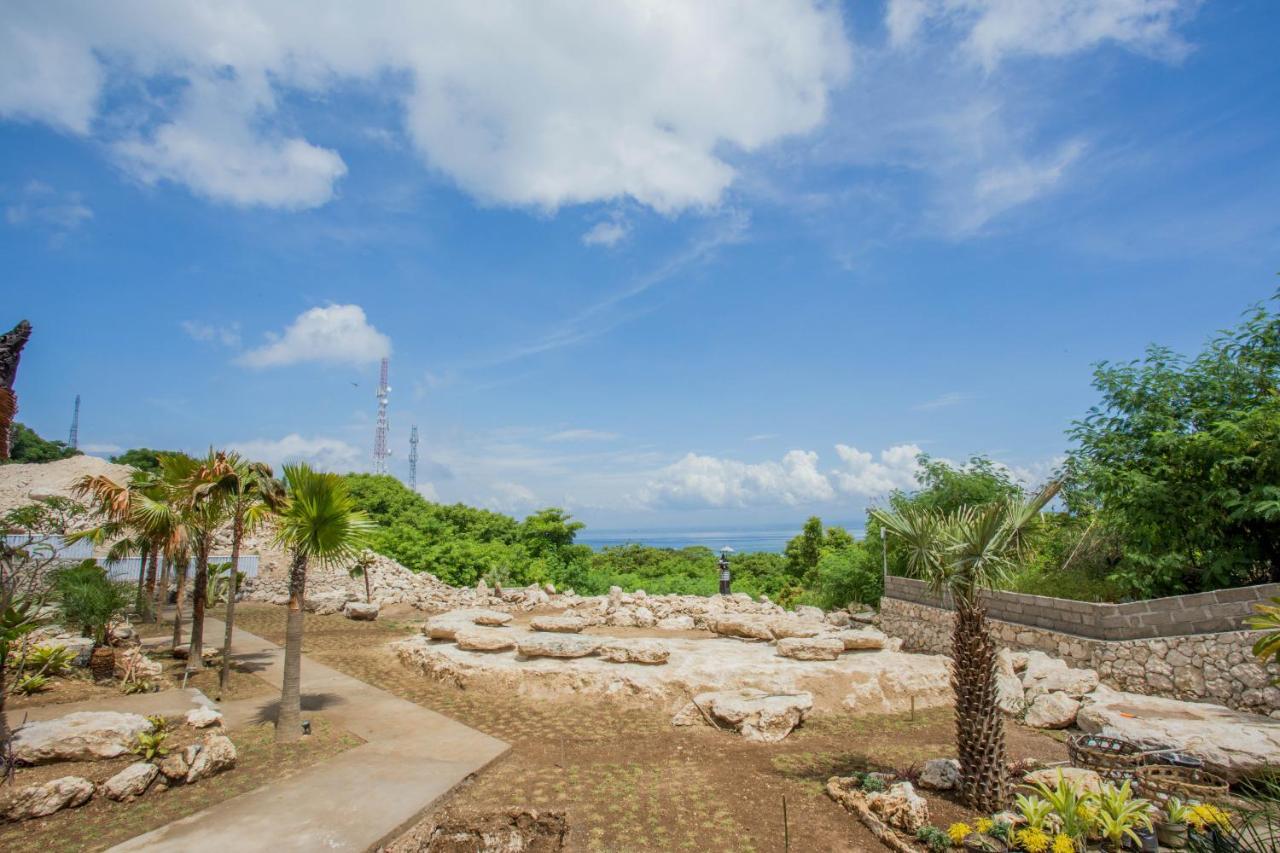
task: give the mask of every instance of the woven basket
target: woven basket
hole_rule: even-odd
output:
[[[1143,797],[1163,804],[1172,796],[1184,802],[1189,801],[1211,802],[1223,799],[1229,792],[1229,784],[1225,779],[1202,769],[1158,764],[1137,767],[1135,772],[1137,792]]]
[[[1143,763],[1144,755],[1149,751],[1126,739],[1093,734],[1079,734],[1070,737],[1067,744],[1070,763],[1074,766],[1094,770],[1104,778],[1119,781],[1132,778],[1137,767]]]

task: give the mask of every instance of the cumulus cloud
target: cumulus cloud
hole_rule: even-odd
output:
[[[199,321],[184,321],[179,325],[187,335],[194,340],[204,342],[215,342],[228,347],[238,347],[241,341],[239,324],[235,323],[225,326],[220,326]]]
[[[491,485],[492,494],[484,503],[492,510],[509,514],[518,514],[526,512],[536,507],[538,500],[536,494],[529,488],[517,482],[498,482]]]
[[[778,462],[749,463],[691,453],[664,469],[641,490],[640,501],[646,505],[735,507],[775,504],[795,505],[827,500],[835,497],[835,492],[826,476],[817,469],[818,453],[792,449]]]
[[[219,5],[137,0],[119,4],[20,4],[8,9],[0,33],[0,117],[43,122],[67,132],[105,136],[126,168],[145,181],[173,180],[218,201],[299,209],[325,203],[347,168],[339,153],[298,135],[283,104],[297,94],[323,109],[326,94],[372,81],[402,108],[405,133],[426,164],[484,202],[545,207],[629,197],[664,213],[715,204],[736,175],[726,154],[758,149],[783,137],[812,131],[825,117],[829,93],[850,71],[849,48],[837,6],[812,0],[742,3],[629,2],[605,4],[515,2],[435,4],[388,0],[352,6],[295,2]],[[116,95],[151,87],[154,94],[104,116],[101,101],[109,86]]]
[[[620,220],[606,220],[598,223],[582,235],[582,244],[590,246],[603,246],[611,248],[615,246],[627,237],[630,232],[630,227],[627,222]]]
[[[836,444],[836,451],[842,465],[832,472],[832,479],[836,487],[843,493],[866,497],[872,497],[886,494],[895,489],[910,489],[916,485],[916,475],[920,468],[917,458],[923,451],[915,444],[896,445],[881,451],[877,460],[869,453],[845,444]]]
[[[377,361],[391,354],[391,340],[369,323],[362,308],[357,305],[330,305],[310,309],[301,314],[281,335],[269,335],[269,343],[241,355],[237,362],[246,366],[258,368],[282,366],[306,362],[361,365]]]
[[[270,464],[278,470],[282,464],[292,462],[305,462],[318,469],[342,473],[365,468],[366,453],[353,445],[339,439],[323,437],[305,437],[297,433],[292,433],[279,439],[257,439],[231,442],[229,446],[248,458]]]

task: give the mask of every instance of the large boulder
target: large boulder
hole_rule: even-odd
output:
[[[498,627],[505,626],[513,620],[512,614],[500,611],[485,609],[458,611],[476,625],[491,627]]]
[[[578,633],[587,627],[587,621],[581,617],[570,614],[562,615],[546,615],[533,617],[530,621],[531,630],[558,633]]]
[[[998,666],[996,674],[997,704],[1002,711],[1013,716],[1020,715],[1026,707],[1026,696],[1020,679],[1014,674],[1001,671]]]
[[[206,728],[221,725],[223,721],[223,714],[214,708],[207,706],[202,706],[188,711],[185,716],[185,723],[195,728]]]
[[[370,603],[355,601],[349,601],[344,606],[342,612],[349,619],[356,621],[372,621],[376,620],[379,614],[380,608],[377,603]]]
[[[306,597],[304,601],[304,610],[319,615],[328,615],[338,613],[342,611],[347,602],[355,599],[354,593],[342,590],[332,589],[319,591]]]
[[[72,656],[72,666],[87,667],[94,648],[94,641],[90,638],[75,636],[58,636],[40,641],[41,646],[57,647],[66,649]]]
[[[193,744],[183,750],[171,753],[163,758],[158,766],[159,772],[167,783],[173,785],[181,784],[185,779],[190,768],[191,763],[199,752],[199,745]]]
[[[1152,749],[1170,747],[1200,756],[1205,760],[1206,768],[1232,781],[1280,765],[1280,720],[1232,710],[1222,706],[1100,689],[1087,698],[1077,717],[1077,724],[1084,732],[1123,738]]]
[[[789,638],[813,638],[829,630],[829,626],[818,620],[802,618],[798,616],[787,615],[770,619],[768,624],[774,638],[781,640]]]
[[[129,801],[143,795],[159,773],[159,769],[156,765],[143,761],[129,765],[106,781],[102,787],[102,793],[110,799],[117,801]]]
[[[958,760],[949,758],[928,759],[924,764],[919,777],[919,783],[922,788],[933,790],[945,791],[954,789],[959,786],[961,778],[961,769]]]
[[[198,752],[190,763],[185,779],[188,784],[234,767],[237,759],[237,751],[232,741],[224,735],[207,735]]]
[[[14,792],[0,801],[0,816],[9,821],[18,821],[51,815],[62,809],[81,806],[91,798],[95,790],[92,782],[80,777],[66,776],[38,785],[27,786]]]
[[[600,644],[600,640],[590,637],[568,634],[559,634],[547,632],[537,632],[528,634],[518,640],[517,649],[520,655],[527,657],[578,658],[595,654]]]
[[[1065,693],[1047,693],[1039,696],[1031,703],[1026,712],[1024,722],[1031,727],[1045,729],[1060,729],[1069,727],[1075,723],[1081,703]]]
[[[1046,693],[1062,692],[1075,699],[1079,699],[1095,690],[1099,684],[1099,675],[1094,669],[1061,668],[1048,670],[1040,677],[1035,678],[1028,683],[1024,682],[1027,702],[1033,702],[1037,697]]]
[[[444,640],[451,641],[455,640],[458,631],[467,629],[473,626],[473,622],[459,617],[451,613],[431,617],[426,621],[423,631],[425,635],[434,640]]]
[[[503,651],[512,649],[516,647],[517,635],[513,632],[508,630],[473,626],[469,626],[458,630],[455,635],[455,641],[458,648],[476,651]]]
[[[873,628],[859,628],[840,631],[833,635],[842,641],[845,650],[849,651],[862,650],[880,650],[886,648],[890,643],[889,638],[883,632]]]
[[[598,648],[599,655],[602,659],[616,663],[634,663],[654,665],[667,663],[670,655],[670,649],[661,641],[648,639],[613,639],[601,643]]]
[[[1051,656],[1043,652],[1033,650],[1020,653],[1012,653],[1010,658],[1015,670],[1020,673],[1025,688],[1030,688],[1035,682],[1045,679],[1053,673],[1069,669],[1065,661]]]
[[[14,758],[22,763],[33,764],[45,764],[63,761],[87,761],[113,758],[130,753],[138,734],[152,731],[152,725],[145,717],[135,714],[100,711],[96,712],[76,712],[46,721],[26,723],[15,732],[11,740]]]
[[[815,661],[819,660],[828,661],[837,659],[845,650],[843,641],[839,638],[817,637],[808,638],[800,637],[790,637],[777,641],[777,655],[798,660]]]
[[[795,616],[801,619],[811,621],[822,621],[826,615],[822,609],[816,606],[802,605],[797,605],[794,610]]]
[[[674,615],[661,619],[656,623],[656,627],[663,630],[676,631],[685,631],[694,630],[696,626],[694,619],[686,615]]]
[[[915,792],[913,785],[906,781],[893,784],[887,790],[868,794],[866,798],[867,806],[871,813],[890,826],[913,835],[921,828],[929,823],[928,801]]]
[[[746,740],[771,743],[780,741],[804,720],[813,707],[813,697],[811,693],[781,694],[769,694],[761,690],[745,688],[738,690],[713,692],[698,694],[692,703],[677,714],[673,722],[678,725],[692,724],[707,716],[716,725],[732,728]]]
[[[774,636],[768,620],[758,617],[738,615],[725,615],[716,620],[712,626],[715,633],[736,638],[769,641],[773,640]]]

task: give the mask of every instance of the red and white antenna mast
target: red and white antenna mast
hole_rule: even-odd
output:
[[[390,454],[387,441],[388,425],[388,407],[390,387],[388,383],[389,358],[382,358],[381,363],[379,384],[377,393],[378,407],[378,413],[373,455],[374,459],[374,474],[387,474],[387,459]]]

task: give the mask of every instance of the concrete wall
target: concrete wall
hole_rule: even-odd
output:
[[[1209,701],[1260,713],[1280,712],[1280,689],[1272,685],[1280,671],[1273,663],[1262,668],[1249,651],[1258,633],[1239,629],[1255,603],[1280,594],[1280,584],[1265,585],[1122,604],[1099,604],[1004,592],[984,594],[993,633],[999,643],[1014,649],[1036,649],[1065,659],[1071,666],[1096,668],[1104,684],[1126,691],[1198,701]],[[881,604],[880,626],[888,635],[902,638],[905,650],[949,654],[953,618],[949,599],[939,601],[920,580],[890,577]]]

